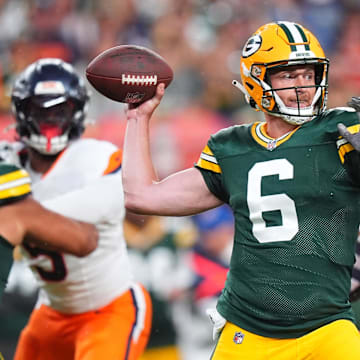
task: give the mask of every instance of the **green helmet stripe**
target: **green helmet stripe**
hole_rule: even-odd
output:
[[[295,43],[294,39],[290,31],[286,25],[282,23],[278,23],[278,24],[282,29],[285,33],[287,37],[290,44]],[[291,47],[291,51],[296,51],[296,45],[290,45]]]
[[[304,42],[308,42],[308,40],[302,28],[297,24],[295,24],[295,26],[298,30]],[[306,50],[309,51],[310,51],[310,49],[309,44],[306,44],[305,47]]]
[[[310,47],[309,44],[304,44],[308,42],[308,40],[302,27],[295,23],[287,22],[279,22],[277,23],[285,33],[287,37],[290,44],[291,50],[292,51],[310,51]],[[299,44],[297,45],[294,44]]]

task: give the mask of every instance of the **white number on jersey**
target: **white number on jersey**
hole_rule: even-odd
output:
[[[264,243],[280,241],[290,241],[297,233],[299,229],[298,224],[298,220],[294,201],[287,194],[281,194],[261,196],[261,183],[263,177],[271,175],[279,175],[279,181],[287,179],[293,179],[294,175],[293,165],[287,159],[277,159],[269,161],[257,163],[250,169],[248,176],[247,201],[250,215],[250,219],[253,225],[253,235],[260,243]],[[281,211],[282,225],[276,226],[269,226],[267,227],[262,215],[264,212],[277,210]]]

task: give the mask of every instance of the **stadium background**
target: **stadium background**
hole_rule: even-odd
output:
[[[9,97],[14,77],[30,63],[41,57],[59,57],[73,64],[81,75],[92,58],[104,50],[120,44],[134,44],[149,47],[161,54],[174,70],[174,79],[152,121],[152,154],[160,176],[191,166],[197,159],[210,134],[223,127],[259,120],[258,114],[249,108],[240,92],[231,85],[232,79],[239,79],[239,59],[242,46],[251,33],[264,23],[277,20],[287,20],[301,23],[312,31],[318,38],[331,62],[329,85],[329,107],[344,106],[351,96],[360,95],[360,0],[134,0],[0,0],[0,123],[1,139],[14,140],[13,120]],[[0,349],[6,358],[10,358],[19,330],[23,325],[32,306],[33,300],[30,283],[31,279],[21,279],[21,285],[13,285],[0,308]],[[109,140],[121,147],[123,140],[125,124],[122,104],[116,103],[97,94],[88,83],[91,96],[88,118],[89,125],[84,135]]]

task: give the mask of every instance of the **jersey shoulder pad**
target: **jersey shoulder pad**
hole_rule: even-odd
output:
[[[212,135],[208,143],[208,145],[213,152],[217,158],[224,157],[229,155],[233,155],[241,151],[241,147],[249,140],[250,128],[252,124],[245,124],[241,125],[236,125],[225,128]]]
[[[15,165],[4,163],[0,163],[0,205],[5,205],[22,199],[27,196],[31,193],[31,180],[27,172]]]
[[[243,124],[241,125],[235,125],[219,130],[218,132],[211,136],[211,139],[213,139],[220,142],[227,141],[233,137],[234,136],[238,135],[238,133],[244,131],[244,130],[249,128],[252,124]]]
[[[115,145],[107,141],[86,138],[77,140],[68,147],[61,157],[52,171],[54,176],[62,172],[71,173],[77,173],[81,172],[86,176],[90,176],[91,178],[101,176],[109,166],[109,163],[113,155],[118,149]]]
[[[353,122],[355,121],[359,122],[359,118],[357,114],[356,110],[350,107],[337,107],[328,110],[324,112],[323,117],[324,117],[328,120],[330,120],[334,119],[338,122],[349,121]]]
[[[325,112],[325,114],[328,113],[328,114],[331,113],[336,112],[334,113],[339,112],[337,113],[346,112],[356,112],[356,110],[354,108],[350,107],[337,107],[329,109]]]
[[[336,138],[339,136],[337,126],[339,123],[343,123],[347,127],[351,127],[351,126],[359,124],[359,117],[357,112],[353,108],[347,107],[338,107],[330,109],[323,113],[321,117],[316,120],[315,121],[314,125],[319,126],[328,134],[332,134],[331,136]]]

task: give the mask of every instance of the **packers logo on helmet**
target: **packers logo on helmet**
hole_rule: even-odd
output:
[[[242,56],[244,58],[246,58],[250,56],[260,49],[262,43],[262,39],[261,36],[257,35],[253,35],[255,36],[250,37],[243,49]]]
[[[240,65],[242,84],[234,80],[233,84],[239,88],[246,96],[247,101],[256,109],[282,118],[291,124],[300,125],[311,120],[325,110],[327,98],[329,60],[325,56],[320,44],[316,38],[309,30],[298,24],[290,22],[268,23],[260,28],[248,39],[243,49]],[[296,66],[312,64],[315,70],[315,94],[311,106],[304,108],[299,105],[295,108],[287,107],[275,91],[282,89],[273,89],[269,80],[269,70],[279,69],[290,66]],[[299,87],[293,88],[296,92]]]

